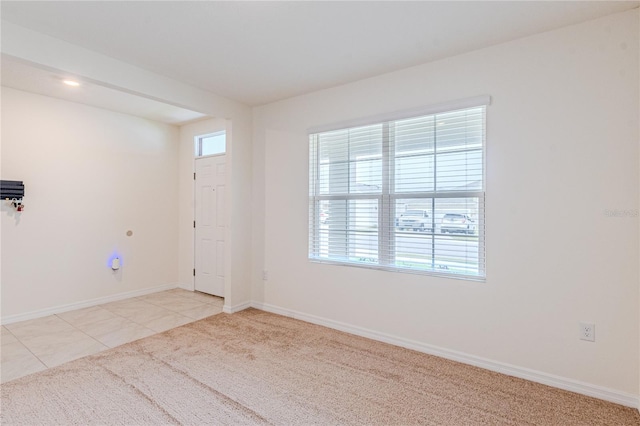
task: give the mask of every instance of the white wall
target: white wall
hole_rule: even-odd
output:
[[[254,109],[253,298],[270,305],[395,336],[612,390],[622,395],[638,395],[639,326],[638,322],[639,276],[638,218],[607,218],[605,209],[638,209],[638,90],[638,14],[636,10],[276,103]],[[487,115],[486,224],[487,281],[483,283],[311,263],[307,260],[308,174],[308,141],[305,130],[309,127],[485,94],[493,96]],[[597,341],[593,343],[578,340],[578,321],[595,321]],[[261,281],[261,269],[268,269],[269,281]]]
[[[227,135],[230,135],[231,143],[227,145],[227,162],[225,166],[226,177],[230,194],[230,205],[228,209],[228,228],[226,241],[230,242],[225,255],[230,255],[229,264],[229,271],[225,279],[225,308],[228,313],[242,309],[248,306],[251,301],[252,293],[251,281],[252,261],[251,251],[252,237],[252,219],[255,212],[251,209],[252,201],[252,179],[253,175],[252,166],[252,118],[251,114],[233,117],[227,125]]]
[[[2,179],[23,180],[26,186],[25,211],[17,215],[3,204],[0,216],[2,232],[2,317],[6,317],[164,285],[177,285],[178,279],[178,156],[178,128],[145,119],[2,87]],[[108,266],[108,259],[116,252],[122,257],[122,269],[115,274]],[[132,237],[125,236],[128,230],[134,231]]]

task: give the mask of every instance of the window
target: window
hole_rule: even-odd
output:
[[[226,134],[224,130],[220,132],[195,137],[195,154],[197,157],[204,156],[222,154],[226,153]]]
[[[482,280],[485,276],[484,231],[485,194],[484,179],[485,125],[485,106],[481,105],[408,118],[397,119],[355,127],[310,133],[309,256],[310,260],[370,267],[398,271],[420,272]]]

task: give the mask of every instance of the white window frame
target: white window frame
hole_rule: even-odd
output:
[[[215,156],[225,155],[227,150],[226,130],[222,130],[213,132],[201,135],[197,135],[194,139],[195,151],[195,158],[203,158]],[[202,156],[202,145],[203,139],[211,137],[219,136],[221,135],[225,135],[225,150],[219,153],[207,155]]]
[[[313,262],[376,269],[397,272],[413,273],[482,282],[486,281],[485,225],[486,217],[486,109],[484,119],[482,141],[482,189],[475,191],[437,191],[434,186],[434,191],[410,192],[394,192],[394,165],[395,153],[391,150],[395,147],[390,141],[389,127],[392,121],[490,105],[491,99],[488,95],[377,116],[308,129],[310,149],[316,149],[315,153],[309,152],[309,170],[310,188],[309,201],[309,260]],[[399,267],[393,264],[395,260],[394,234],[395,230],[395,209],[396,201],[402,199],[418,199],[420,198],[431,199],[434,206],[436,199],[455,198],[477,198],[479,203],[478,232],[478,275],[471,275],[424,269]],[[329,131],[350,128],[374,124],[383,124],[382,171],[382,190],[380,194],[357,193],[320,195],[320,162],[318,134]],[[315,243],[320,231],[320,200],[342,200],[346,201],[358,199],[378,200],[378,263],[344,261],[319,257],[319,249]],[[435,209],[432,208],[432,218],[435,233]]]

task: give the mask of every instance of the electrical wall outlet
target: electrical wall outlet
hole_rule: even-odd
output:
[[[267,270],[263,270],[263,272],[262,277],[263,281],[267,281],[268,279],[268,272]]]
[[[580,324],[579,322],[579,338],[582,340],[594,342],[595,340],[595,324],[589,323],[585,323],[581,322]]]

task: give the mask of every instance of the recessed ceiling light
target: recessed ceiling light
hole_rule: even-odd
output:
[[[69,86],[76,87],[77,87],[81,84],[79,82],[71,80],[63,80],[63,83]]]

